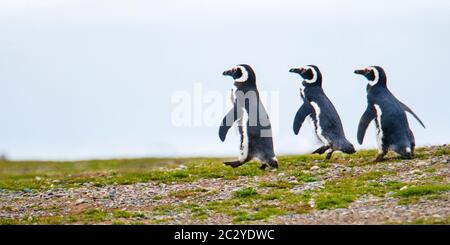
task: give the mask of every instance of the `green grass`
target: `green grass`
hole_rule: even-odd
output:
[[[437,219],[439,218],[431,219],[423,219],[425,218],[415,220],[409,223],[409,224],[424,225],[436,225],[441,224],[449,225],[450,223],[450,217],[446,217],[448,218]]]
[[[257,191],[253,188],[251,187],[247,187],[249,188],[244,188],[239,190],[235,192],[235,197],[242,198],[250,197],[258,195]]]
[[[383,172],[379,171],[372,171],[353,177],[345,177],[341,179],[327,182],[324,189],[317,193],[315,200],[317,209],[323,209],[344,208],[354,201],[360,196],[364,194],[369,194],[377,196],[384,196],[389,191],[401,188],[397,185],[381,184],[377,182],[370,182],[367,180],[375,180],[382,177],[382,176],[395,174],[387,171]]]
[[[400,222],[390,223],[387,224],[394,224],[413,225],[450,225],[450,216],[443,218],[422,218],[414,220],[410,222],[404,222],[398,223]]]
[[[202,193],[208,192],[208,190],[199,188],[201,189],[185,189],[174,191],[169,193],[169,196],[178,198],[182,199],[193,196],[196,196]]]
[[[22,190],[23,189],[45,189],[57,187],[72,187],[87,182],[91,182],[95,185],[114,184],[126,184],[138,182],[145,182],[151,180],[165,180],[169,181],[176,178],[181,175],[179,171],[157,171],[156,169],[160,167],[172,168],[186,161],[185,159],[146,158],[148,159],[129,159],[107,160],[100,160],[68,162],[19,161],[0,161],[0,189]]]
[[[441,156],[450,155],[450,149],[448,148],[441,148],[433,152],[433,156]]]
[[[277,215],[281,215],[285,214],[285,211],[275,207],[264,207],[253,213],[246,213],[244,212],[236,216],[233,220],[233,222],[237,223],[247,221],[251,221],[264,220],[272,216]]]
[[[162,204],[157,206],[152,210],[154,215],[170,215],[178,213],[185,209],[188,209],[189,207],[189,206],[185,204],[175,205],[166,204]]]
[[[20,162],[0,161],[0,189],[18,190],[31,189],[70,188],[78,186],[85,183],[91,183],[95,186],[101,186],[115,184],[130,184],[140,182],[145,182],[154,181],[162,183],[183,182],[191,182],[201,178],[215,178],[234,179],[240,176],[254,176],[264,174],[264,171],[257,169],[258,164],[253,162],[245,165],[239,168],[232,168],[223,166],[222,159],[215,159],[200,158],[196,159],[138,159],[116,160],[101,160],[82,162]],[[187,168],[181,169],[174,168],[182,162]],[[168,169],[160,170],[158,168],[163,166]]]
[[[233,218],[232,219],[233,223],[238,223],[251,221],[264,220],[276,215],[291,214],[297,213],[301,214],[309,212],[312,210],[307,204],[311,197],[310,192],[305,192],[301,194],[294,194],[288,190],[275,188],[268,193],[264,194],[259,194],[257,190],[251,187],[249,187],[236,191],[233,198],[221,201],[210,202],[204,206],[204,210],[208,210],[208,212],[225,214]],[[277,205],[268,203],[272,201],[278,201]]]
[[[312,174],[308,173],[306,173],[302,171],[295,174],[295,176],[299,182],[314,182],[319,180],[318,177]]]
[[[123,218],[127,219],[132,218],[143,218],[146,216],[142,213],[138,212],[131,212],[123,210],[113,210],[112,213],[113,217],[116,218]]]
[[[289,189],[293,187],[293,184],[286,181],[268,182],[267,182],[264,181],[259,183],[259,187],[271,188],[284,189]]]
[[[425,185],[415,186],[409,187],[403,190],[399,190],[396,194],[397,196],[402,197],[414,197],[435,194],[446,191],[450,191],[450,184],[444,184],[440,185],[436,184],[429,184]]]
[[[242,177],[250,177],[247,186],[236,190],[226,200],[214,198],[204,202],[197,201],[208,196],[213,197],[218,194],[218,190],[211,191],[202,188],[182,189],[151,197],[157,204],[139,212],[124,210],[111,210],[91,209],[76,215],[57,215],[49,217],[25,217],[21,219],[0,219],[0,224],[83,224],[102,223],[119,224],[166,223],[172,221],[174,216],[184,212],[193,220],[204,220],[217,215],[225,215],[234,223],[239,224],[256,223],[266,221],[275,216],[306,213],[326,209],[345,208],[363,195],[371,195],[383,198],[389,193],[398,199],[398,203],[402,205],[412,204],[424,199],[446,199],[446,191],[450,191],[450,184],[445,182],[445,176],[435,175],[442,166],[432,166],[421,170],[433,176],[424,178],[405,189],[399,189],[410,184],[396,181],[380,182],[380,178],[397,175],[396,172],[380,170],[368,171],[373,168],[382,169],[383,163],[373,163],[377,152],[373,150],[364,150],[352,155],[336,153],[331,161],[324,161],[324,156],[315,155],[279,156],[280,167],[276,172],[259,170],[259,163],[251,162],[238,168],[231,168],[222,164],[223,159],[215,158],[155,159],[130,159],[65,162],[46,162],[26,161],[20,162],[0,161],[0,189],[34,192],[54,188],[68,188],[86,185],[100,186],[119,184],[131,184],[141,182],[150,182],[170,184],[191,182],[201,179],[218,179],[233,180]],[[366,168],[364,172],[356,175],[354,171],[342,172],[336,179],[326,180],[325,175],[334,164],[349,167]],[[422,159],[450,154],[447,147],[438,147],[430,151],[426,148],[417,149],[417,158]],[[299,192],[297,188],[310,182],[314,182],[324,180],[323,188]],[[390,162],[404,161],[391,152],[388,156]],[[1,212],[14,212],[14,207],[4,206]],[[45,209],[57,214],[61,211],[56,207],[49,207]],[[438,222],[448,222],[448,219],[443,221],[417,220],[417,223]],[[320,166],[319,171],[311,171],[311,166]],[[314,208],[308,203],[314,199]],[[260,176],[258,181],[253,181],[255,176]],[[179,168],[180,163],[185,166]],[[173,202],[166,202],[169,198]]]
[[[39,217],[26,217],[22,219],[0,219],[0,224],[8,225],[9,224],[71,224],[75,223],[88,224],[110,221],[112,224],[111,220],[125,218],[123,219],[138,218],[143,218],[144,214],[137,212],[132,212],[120,210],[110,210],[90,209],[80,214],[76,214],[63,216],[59,215],[55,216]]]
[[[56,188],[66,188],[75,187],[87,183],[97,186],[116,184],[128,184],[153,181],[162,183],[183,182],[191,182],[201,178],[212,178],[235,179],[241,176],[254,176],[263,175],[267,172],[258,169],[259,164],[252,162],[235,169],[223,166],[223,159],[215,158],[145,158],[140,159],[95,160],[87,161],[60,162],[42,161],[0,161],[0,189],[18,190],[29,189],[34,190]],[[280,166],[279,171],[284,172],[288,175],[296,177],[299,182],[312,182],[319,180],[319,175],[304,172],[316,164],[323,169],[330,167],[329,162],[323,161],[323,156],[306,154],[294,156],[279,156]],[[363,150],[351,155],[337,153],[333,155],[333,162],[350,166],[361,166],[373,164],[373,160],[376,155],[376,150]],[[435,155],[449,154],[448,148],[440,148],[431,153]],[[430,153],[419,147],[416,154],[428,157]],[[176,168],[180,163],[187,167],[180,169]],[[165,169],[160,170],[161,166]]]

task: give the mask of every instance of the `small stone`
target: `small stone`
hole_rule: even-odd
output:
[[[311,207],[315,207],[315,200],[312,198],[308,201],[308,205]]]
[[[109,194],[109,198],[113,199],[115,197],[116,193],[116,191],[111,191],[107,194]]]
[[[291,183],[298,183],[298,181],[296,177],[295,176],[291,176],[288,178],[288,182]]]
[[[415,169],[410,172],[413,174],[419,174],[422,172],[420,170],[416,169]]]
[[[187,167],[188,166],[184,165],[181,164],[177,167],[182,170],[187,169]]]
[[[285,175],[285,173],[282,173],[282,172],[277,175],[280,177],[286,176]]]
[[[309,169],[312,171],[315,171],[320,169],[320,167],[318,166],[313,166]]]
[[[404,190],[408,188],[408,186],[404,186],[400,188],[400,191]]]
[[[75,202],[75,205],[80,205],[78,204],[86,203],[86,200],[82,198],[79,198],[81,199],[77,199]]]
[[[424,161],[419,161],[421,162],[417,162],[416,165],[415,163],[416,167],[422,167],[427,166],[430,164]]]
[[[23,191],[23,192],[28,193],[33,193],[33,190],[32,190],[28,188],[24,188]]]
[[[56,179],[51,182],[55,183],[60,183],[61,181]]]
[[[42,178],[38,176],[37,177],[36,175],[35,180],[40,181]]]

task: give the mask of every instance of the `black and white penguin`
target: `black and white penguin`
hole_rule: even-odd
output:
[[[386,84],[387,80],[386,74],[382,68],[378,66],[371,66],[364,69],[355,70],[354,72],[364,76],[368,79],[367,92],[367,97],[368,105],[360,120],[358,128],[357,136],[359,144],[362,144],[366,130],[370,122],[374,119],[376,128],[377,141],[378,145],[379,153],[375,161],[382,161],[389,150],[393,150],[403,157],[410,159],[414,156],[415,141],[414,136],[409,126],[405,111],[411,113],[425,129],[425,126],[416,114],[407,106],[398,100],[388,89]]]
[[[316,136],[324,145],[313,152],[314,153],[322,154],[327,151],[326,160],[330,159],[334,151],[341,151],[348,154],[356,153],[352,144],[346,139],[340,118],[335,108],[322,89],[322,75],[317,66],[311,65],[303,67],[290,69],[290,72],[299,74],[304,80],[302,83],[305,89],[300,88],[300,93],[304,103],[297,112],[295,116],[293,127],[295,134],[298,134],[302,124],[306,117],[309,116],[313,125]]]
[[[275,155],[273,145],[271,125],[268,115],[260,99],[256,84],[256,79],[254,71],[249,65],[242,64],[223,72],[223,76],[231,76],[234,80],[234,86],[231,97],[233,107],[223,119],[219,131],[219,138],[224,141],[228,131],[236,122],[240,136],[240,153],[238,161],[224,162],[224,164],[234,167],[238,167],[251,160],[255,160],[261,163],[261,169],[265,169],[269,165],[274,168],[278,168],[278,161]]]

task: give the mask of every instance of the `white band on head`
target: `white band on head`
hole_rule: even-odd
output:
[[[374,67],[370,67],[370,68],[374,73],[374,80],[372,81],[368,80],[370,81],[368,82],[370,86],[373,86],[377,84],[379,80],[379,74],[378,70]]]
[[[235,82],[246,82],[248,79],[248,72],[245,67],[241,66],[236,66],[235,69],[240,69],[242,74],[240,78],[236,79]]]
[[[310,79],[305,79],[304,81],[311,84],[316,82],[317,80],[317,73],[315,69],[313,67],[309,66],[302,67],[305,69],[311,69],[312,73],[313,73],[313,77]]]

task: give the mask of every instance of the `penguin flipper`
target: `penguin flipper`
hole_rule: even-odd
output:
[[[421,120],[408,106],[403,103],[399,101],[401,106],[402,106],[403,110],[408,112],[415,117],[418,122],[425,128],[425,126]]]
[[[362,145],[365,134],[367,128],[369,124],[375,117],[376,116],[371,106],[368,106],[362,116],[359,122],[357,135],[358,143]]]
[[[237,108],[236,103],[231,110],[227,113],[223,119],[221,124],[219,128],[219,136],[222,142],[223,141],[224,141],[226,137],[227,133],[237,119]]]
[[[296,114],[294,119],[293,128],[295,134],[297,135],[305,119],[308,115],[312,113],[312,109],[309,103],[305,102],[299,109]]]

